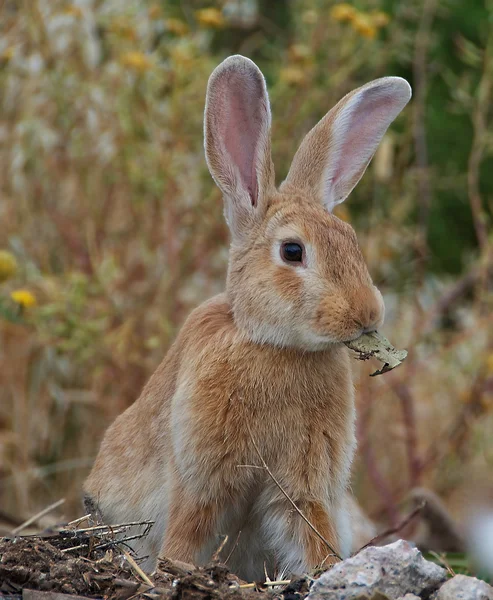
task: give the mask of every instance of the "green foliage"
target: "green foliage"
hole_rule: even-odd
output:
[[[475,577],[491,584],[491,580],[489,576],[477,570],[477,569],[467,554],[458,552],[446,552],[440,553],[430,552],[424,554],[425,559],[433,562],[445,568],[449,571],[449,575],[456,574],[462,574]]]

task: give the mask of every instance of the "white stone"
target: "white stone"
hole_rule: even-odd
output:
[[[396,600],[410,593],[423,597],[427,597],[437,589],[446,580],[447,572],[436,564],[425,560],[419,550],[411,544],[402,539],[391,544],[381,547],[369,547],[363,550],[353,557],[339,563],[326,572],[314,583],[308,596],[308,600],[355,600],[361,596],[366,595],[371,598],[374,593],[379,592],[392,600]]]
[[[462,575],[456,575],[441,586],[435,600],[493,600],[493,587],[482,581],[474,577]]]

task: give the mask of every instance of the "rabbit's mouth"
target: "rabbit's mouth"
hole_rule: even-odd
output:
[[[369,333],[369,331],[367,332],[362,327],[359,331],[343,340],[342,339],[342,343],[352,342],[353,341],[357,340],[363,335],[366,333]]]
[[[316,332],[315,336],[319,342],[324,342],[327,344],[344,344],[348,342],[352,342],[358,339],[365,334],[376,330],[375,326],[366,328],[359,323],[355,323],[353,327],[342,328],[338,332],[337,330],[333,331],[328,330],[320,331],[320,329]]]
[[[353,335],[347,339],[345,339],[343,343],[350,342],[354,341],[358,339],[362,336],[366,334],[372,333],[377,331],[377,327],[375,324],[366,327],[361,324],[362,323],[356,322],[357,330],[354,335]]]
[[[352,342],[358,339],[363,335],[364,331],[361,329],[351,335],[345,334],[337,334],[334,332],[311,332],[310,336],[305,336],[305,340],[312,350],[326,349],[328,347],[334,345],[344,344],[348,342]]]

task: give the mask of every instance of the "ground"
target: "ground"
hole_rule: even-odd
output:
[[[230,573],[226,566],[216,562],[202,568],[196,568],[186,564],[161,561],[156,572],[149,577],[144,574],[123,544],[116,543],[108,531],[97,535],[90,530],[64,529],[41,536],[29,536],[13,538],[0,538],[0,596],[5,595],[13,599],[22,595],[24,590],[36,590],[112,600],[132,600],[138,597],[195,600],[208,600],[231,599],[254,600],[261,596],[283,600],[300,600],[309,592],[307,579],[299,579],[283,586],[266,586],[262,584],[246,584]],[[56,600],[50,595],[50,600]]]

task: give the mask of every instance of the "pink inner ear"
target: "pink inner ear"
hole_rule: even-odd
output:
[[[258,187],[256,167],[258,144],[262,130],[263,114],[262,116],[263,94],[262,83],[255,76],[251,76],[247,79],[244,73],[237,73],[233,72],[225,80],[220,91],[224,111],[223,118],[218,119],[220,135],[226,155],[226,163],[238,168],[243,185],[250,195],[253,207],[258,202]]]
[[[347,185],[353,186],[359,179],[375,151],[382,137],[391,121],[388,114],[393,114],[399,104],[395,97],[378,88],[367,89],[363,96],[342,125],[343,140],[337,151],[339,159],[333,169],[331,179],[335,187],[342,180]]]

